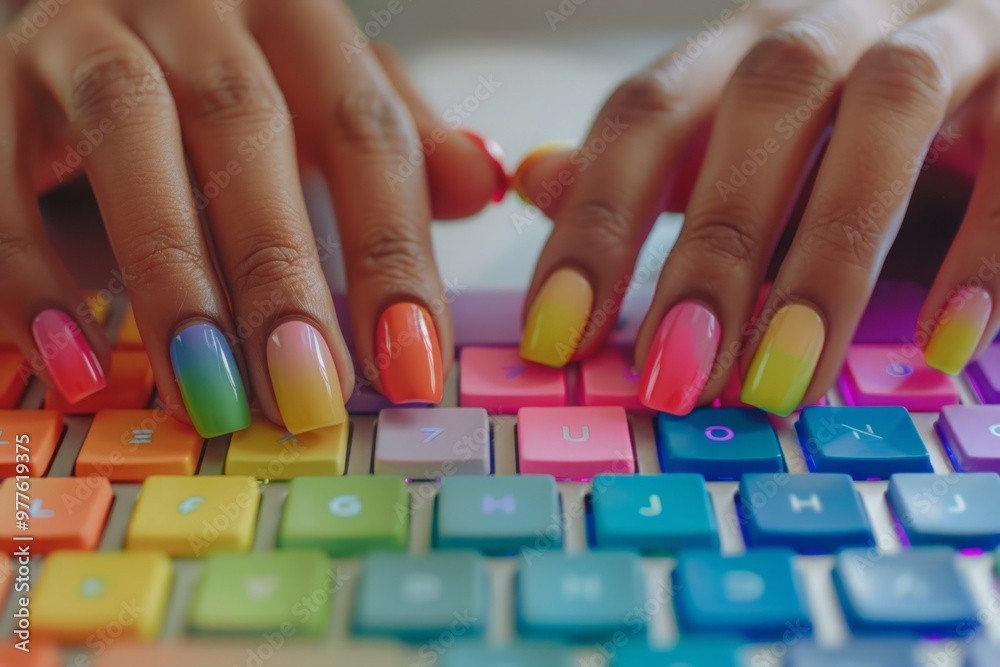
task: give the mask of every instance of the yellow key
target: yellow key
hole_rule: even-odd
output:
[[[251,426],[233,434],[226,459],[225,470],[226,475],[242,475],[253,476],[258,479],[285,480],[303,476],[336,476],[344,474],[347,454],[349,424],[345,423],[296,435],[288,433],[261,415],[254,415]]]
[[[116,341],[116,348],[121,349],[142,348],[143,344],[139,332],[133,309],[130,304],[126,310],[117,334]]]
[[[110,313],[110,307],[111,301],[109,296],[100,292],[87,292],[85,295],[85,300],[90,309],[93,313],[97,322],[102,326],[106,324]]]
[[[86,552],[65,551],[52,554],[44,561],[30,606],[32,625],[36,637],[58,643],[106,647],[118,640],[153,641],[160,632],[170,596],[173,576],[171,563],[166,554],[154,552]]]
[[[253,477],[205,476],[150,476],[143,484],[126,534],[126,548],[141,550],[160,550],[174,556],[197,556],[216,551],[249,551],[252,545],[260,497],[260,486]]]

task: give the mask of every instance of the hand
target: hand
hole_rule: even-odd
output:
[[[248,426],[250,394],[266,416],[295,433],[343,422],[355,372],[339,328],[301,193],[298,162],[314,165],[325,172],[334,202],[350,286],[350,310],[359,364],[373,384],[395,402],[439,400],[453,350],[449,314],[430,245],[429,219],[470,216],[507,187],[494,144],[441,123],[411,88],[392,54],[366,41],[343,5],[330,0],[52,0],[24,4],[6,27],[11,48],[0,51],[0,235],[0,317],[42,379],[74,402],[105,386],[110,357],[109,344],[72,280],[46,241],[36,202],[37,192],[84,171],[92,185],[152,363],[162,401],[209,438]]]
[[[955,374],[991,341],[1000,325],[997,222],[1000,217],[1000,94],[993,81],[1000,68],[1000,1],[954,0],[910,4],[886,0],[849,0],[759,4],[733,0],[733,6],[611,95],[581,149],[547,150],[524,161],[514,179],[519,191],[556,221],[531,285],[521,356],[556,367],[597,351],[611,331],[641,245],[659,212],[685,210],[683,228],[663,267],[651,307],[635,342],[635,364],[641,369],[640,398],[648,407],[680,415],[719,396],[733,372],[742,373],[742,401],[783,416],[823,395],[833,383],[884,260],[900,226],[919,175],[930,163],[952,161],[960,172],[980,174],[961,227],[929,293],[914,335],[930,366]],[[776,245],[800,195],[805,201],[797,229],[757,317],[755,305]],[[547,183],[572,183],[559,198]]]

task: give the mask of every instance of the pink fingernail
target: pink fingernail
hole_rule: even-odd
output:
[[[67,401],[74,403],[106,387],[106,376],[93,350],[86,340],[78,324],[64,312],[50,308],[38,314],[32,324],[32,331],[35,342],[47,371],[56,387]]]
[[[651,347],[640,382],[640,401],[649,408],[680,416],[688,414],[696,404],[709,377],[719,345],[720,330],[717,318],[706,307],[690,302],[683,302],[671,309],[661,322]]]

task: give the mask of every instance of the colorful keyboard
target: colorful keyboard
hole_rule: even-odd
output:
[[[259,418],[245,432],[206,441],[156,407],[151,371],[125,303],[112,303],[105,314],[116,348],[109,388],[79,405],[67,405],[19,372],[18,352],[0,351],[0,534],[6,555],[0,563],[0,599],[4,599],[0,666],[242,666],[646,667],[679,666],[906,667],[912,665],[983,667],[1000,665],[1000,598],[997,569],[1000,520],[1000,346],[958,379],[929,370],[902,341],[906,314],[886,322],[885,302],[899,308],[903,286],[878,293],[848,358],[841,381],[824,402],[780,421],[738,404],[731,394],[683,419],[643,412],[635,397],[637,378],[624,351],[616,346],[565,371],[527,365],[515,354],[516,333],[490,329],[488,341],[458,322],[460,353],[440,407],[395,408],[364,387],[350,401],[351,424],[293,437]],[[30,632],[31,654],[14,648]],[[26,547],[34,557],[25,565],[16,556]]]

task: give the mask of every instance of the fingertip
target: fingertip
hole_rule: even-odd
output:
[[[439,128],[430,137],[432,149],[427,148],[428,140],[424,139],[424,149],[427,160],[427,171],[431,192],[433,216],[438,219],[457,219],[474,215],[491,203],[502,201],[509,187],[510,178],[507,172],[503,151],[498,142],[468,128],[462,128],[452,131]]]
[[[552,193],[552,187],[546,188],[546,184],[554,182],[562,184],[564,189],[569,177],[560,175],[565,171],[570,178],[572,174],[568,170],[573,152],[573,143],[563,140],[559,140],[544,143],[534,148],[522,159],[511,180],[511,185],[522,201],[548,213],[553,212],[555,201],[559,196]]]

